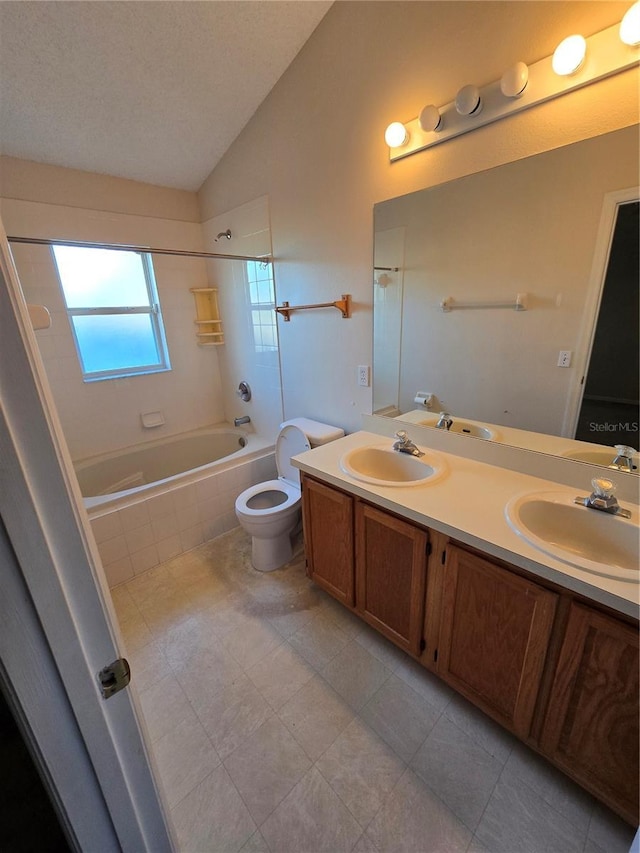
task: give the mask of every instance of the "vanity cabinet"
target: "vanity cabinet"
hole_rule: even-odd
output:
[[[416,656],[421,652],[425,596],[428,535],[426,531],[358,500],[356,507],[356,610],[363,619],[406,651]]]
[[[520,737],[526,738],[529,734],[553,623],[558,596],[525,578],[449,543],[444,571],[437,673],[458,691]]]
[[[354,499],[349,495],[304,476],[302,480],[302,502],[307,574],[312,580],[344,604],[353,608],[355,597],[354,530]]]
[[[555,673],[541,737],[541,749],[561,768],[632,822],[637,822],[639,794],[638,776],[639,756],[638,720],[639,670],[638,631],[618,619],[581,604],[573,603],[570,608],[569,617]]]

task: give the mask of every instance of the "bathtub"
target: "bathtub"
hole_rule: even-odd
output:
[[[249,486],[276,476],[273,444],[252,433],[225,425],[218,425],[73,463],[109,586],[115,586],[236,526],[234,506],[236,496]]]

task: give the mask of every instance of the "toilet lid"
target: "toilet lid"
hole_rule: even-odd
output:
[[[280,430],[276,442],[275,456],[278,475],[290,484],[300,486],[300,471],[291,464],[291,457],[310,449],[310,443],[304,432],[296,426],[287,425]]]

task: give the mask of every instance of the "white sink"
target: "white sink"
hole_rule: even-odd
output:
[[[472,422],[464,420],[460,420],[453,417],[453,423],[449,432],[468,435],[486,440],[491,440],[495,441],[500,438],[499,433],[494,429],[488,427],[476,422]],[[418,421],[419,424],[431,427],[435,427],[439,418],[435,416]]]
[[[536,548],[560,561],[596,574],[636,583],[640,582],[640,529],[638,525],[638,511],[634,509],[631,520],[575,504],[572,495],[562,492],[544,492],[517,496],[506,505],[505,512],[508,523],[516,533]]]
[[[391,445],[358,447],[344,454],[339,462],[342,471],[357,480],[375,485],[405,487],[430,483],[439,478],[443,474],[445,466],[444,460],[436,453],[428,451],[421,458],[393,450]]]
[[[566,458],[598,465],[610,466],[616,456],[616,449],[604,447],[600,450],[596,449],[571,450],[563,452],[562,456]],[[638,461],[638,456],[637,454],[632,457],[632,463],[634,467],[634,471],[639,472]]]

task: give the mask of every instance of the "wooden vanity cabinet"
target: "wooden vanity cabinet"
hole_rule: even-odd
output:
[[[443,580],[442,605],[437,673],[449,684],[521,738],[526,738],[529,734],[553,623],[558,596],[531,581],[449,543]]]
[[[425,600],[426,566],[428,536],[426,531],[365,503],[356,502],[356,610],[363,619],[406,651],[417,657],[421,651]]]
[[[639,751],[638,719],[639,705],[639,655],[638,630],[622,621],[583,604],[572,603],[546,712],[540,743],[541,750],[558,766],[608,804],[635,826],[638,821],[639,786],[638,781]]]
[[[302,504],[307,574],[312,580],[344,604],[353,608],[355,600],[354,523],[354,497],[302,475]]]

